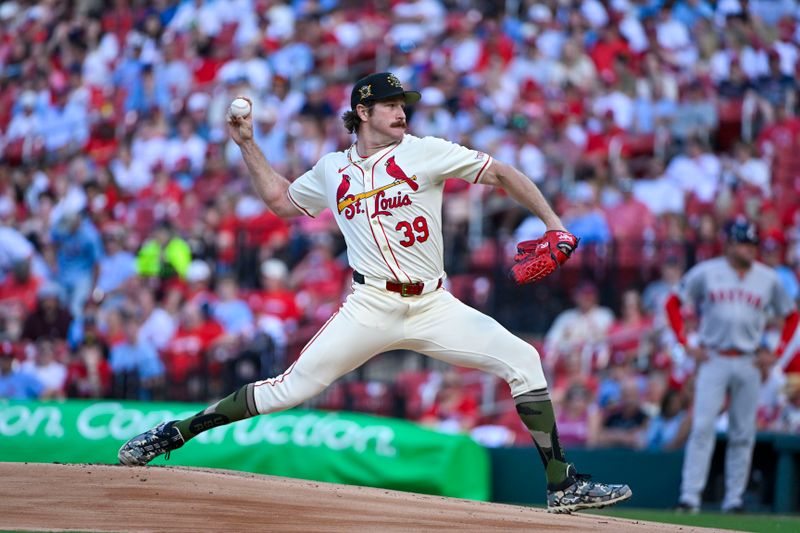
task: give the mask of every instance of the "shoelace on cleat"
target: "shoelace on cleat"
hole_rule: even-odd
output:
[[[577,482],[581,482],[586,485],[584,490],[590,490],[594,489],[597,485],[597,483],[590,481],[592,477],[590,474],[573,473],[573,477]]]

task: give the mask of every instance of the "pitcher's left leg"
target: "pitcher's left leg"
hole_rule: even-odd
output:
[[[512,334],[495,320],[464,304],[445,291],[438,291],[419,301],[406,323],[405,340],[401,346],[452,364],[483,370],[504,379],[509,385],[516,404],[518,414],[529,430],[542,460],[548,483],[548,510],[555,512],[567,512],[592,507],[603,507],[630,498],[631,492],[627,485],[611,485],[589,482],[587,477],[576,473],[574,467],[566,462],[558,437],[555,417],[539,355],[535,348]]]
[[[547,385],[538,352],[533,346],[512,334],[492,318],[466,305],[444,290],[439,290],[413,303],[411,315],[405,322],[403,347],[455,365],[482,370],[504,379],[509,385],[513,397],[535,390],[546,389]]]
[[[730,392],[729,427],[725,461],[725,494],[722,506],[723,511],[737,510],[743,506],[742,498],[748,482],[756,432],[758,397],[760,382],[759,371],[749,358],[733,361],[736,366]]]

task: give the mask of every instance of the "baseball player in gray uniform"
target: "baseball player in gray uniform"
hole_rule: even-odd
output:
[[[743,494],[748,480],[755,437],[760,375],[755,363],[755,353],[760,344],[769,316],[786,317],[782,338],[791,338],[796,326],[796,311],[794,302],[787,296],[775,271],[756,260],[758,239],[756,226],[743,219],[728,225],[726,255],[697,264],[685,274],[675,293],[671,295],[666,304],[669,321],[678,340],[698,363],[696,379],[692,427],[684,458],[679,510],[698,513],[701,503],[701,496],[706,484],[715,441],[715,423],[728,397],[729,425],[725,464],[725,494],[721,509],[726,512],[743,512]],[[698,343],[688,345],[680,310],[683,302],[695,306],[699,312]]]
[[[514,336],[493,319],[463,304],[442,288],[443,271],[442,206],[444,181],[451,178],[501,187],[546,223],[548,242],[538,242],[521,251],[520,256],[553,246],[553,250],[527,263],[517,272],[522,278],[538,276],[556,265],[547,263],[554,254],[566,259],[577,244],[530,178],[485,154],[433,137],[419,138],[406,134],[405,105],[419,100],[419,92],[405,91],[396,77],[389,73],[377,73],[358,80],[351,93],[351,110],[343,115],[344,126],[358,138],[348,150],[327,154],[310,170],[292,182],[275,172],[253,140],[251,117],[230,117],[230,134],[240,149],[256,189],[269,208],[282,217],[314,216],[330,208],[345,239],[353,275],[353,293],[303,349],[298,359],[280,376],[249,384],[187,420],[167,422],[130,440],[117,453],[121,464],[144,465],[160,454],[176,449],[204,430],[253,416],[290,408],[314,396],[338,378],[366,362],[377,353],[398,349],[412,350],[457,365],[481,369],[507,380],[520,416],[529,429],[543,461],[547,479],[548,509],[555,513],[611,505],[631,497],[629,486],[592,482],[566,461],[558,439],[553,410],[539,356],[531,345]]]

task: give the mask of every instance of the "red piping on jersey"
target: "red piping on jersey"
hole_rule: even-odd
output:
[[[338,314],[339,310],[337,310],[311,339],[303,349],[299,355],[297,360],[293,362],[287,370],[279,376],[254,383],[256,388],[263,385],[269,385],[274,387],[277,384],[282,383],[287,376],[292,372],[295,366],[304,353],[326,328]]]
[[[312,338],[301,351],[298,357],[298,361],[303,354],[319,336],[339,313],[338,309],[326,322],[320,329]]]
[[[680,344],[685,346],[687,341],[685,336],[683,319],[681,313],[681,301],[676,294],[671,294],[667,300],[665,306],[668,320],[672,329],[675,334],[677,339]]]
[[[794,335],[796,331],[798,324],[800,321],[800,315],[797,310],[794,310],[785,318],[780,340],[775,352],[776,356],[780,358]]]
[[[291,373],[297,362],[296,360],[285,372],[278,376],[273,378],[269,378],[263,381],[255,383],[254,387],[259,387],[263,385],[268,385],[272,387],[283,382],[286,377]]]
[[[308,217],[315,218],[315,216],[310,214],[311,213],[297,203],[293,198],[291,194],[289,189],[287,187],[287,196],[292,204],[293,204],[299,209],[305,213]]]
[[[792,374],[796,374],[800,373],[800,353],[797,353],[786,366],[783,370],[786,375]]]
[[[399,279],[396,272],[385,258],[382,253],[380,249],[380,245],[378,242],[373,230],[372,231],[372,226],[369,220],[367,220],[367,224],[370,230],[379,253],[379,254],[386,264],[389,269],[392,273],[396,279]],[[365,181],[365,173],[363,169],[357,164],[353,162],[352,164],[362,173],[362,181],[366,182]]]
[[[389,250],[397,266],[407,278],[410,283],[412,281],[411,277],[406,273],[400,265],[394,253],[387,235],[384,228],[382,224],[379,225],[382,231],[386,240]],[[379,158],[372,167],[371,178],[371,186],[374,190],[374,174],[375,168],[379,165],[377,164],[400,144],[393,147]],[[380,219],[378,215],[374,216],[380,223]],[[399,280],[399,276],[397,279]]]
[[[392,256],[397,266],[407,278],[409,282],[412,282],[411,278],[408,273],[403,270],[398,261],[394,253],[388,238],[381,223],[380,225],[381,229],[386,239],[387,245]]]
[[[353,145],[358,156],[360,158],[363,160],[369,157],[370,156],[362,156],[359,152],[357,147],[357,143]],[[399,141],[393,146],[392,146],[390,151],[397,147],[403,141]],[[354,163],[351,158],[349,162]],[[375,152],[378,153],[380,152]],[[376,154],[371,154],[374,155]]]
[[[487,166],[492,160],[491,156],[488,155],[488,154],[484,154],[487,156],[487,160],[481,168],[476,176],[475,181],[474,179],[473,184],[477,184],[479,179],[483,172],[487,167]]]

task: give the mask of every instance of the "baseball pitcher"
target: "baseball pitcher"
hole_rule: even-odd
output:
[[[442,202],[445,179],[456,179],[500,187],[545,222],[548,230],[541,239],[521,243],[511,275],[520,283],[535,281],[549,274],[569,257],[577,244],[532,181],[517,170],[485,154],[434,137],[419,138],[406,134],[405,105],[418,101],[420,93],[405,90],[391,73],[376,73],[358,80],[351,93],[351,109],[343,115],[344,127],[358,139],[349,149],[324,155],[313,168],[292,182],[275,172],[253,140],[251,116],[229,118],[231,136],[239,146],[257,192],[273,211],[283,217],[314,216],[330,208],[344,237],[353,274],[353,291],[340,308],[307,344],[296,361],[280,376],[249,384],[187,420],[167,422],[128,441],[118,452],[120,462],[127,465],[145,465],[158,455],[176,449],[203,431],[249,417],[288,409],[321,392],[336,379],[365,363],[377,353],[399,349],[412,350],[453,364],[485,370],[508,382],[520,415],[540,452],[547,478],[548,510],[557,513],[610,505],[628,499],[632,493],[628,486],[592,482],[566,461],[558,437],[553,410],[538,352],[492,319],[459,301],[443,288]]]
[[[747,484],[755,439],[760,375],[755,363],[755,354],[763,336],[768,316],[786,316],[778,352],[782,352],[797,326],[797,312],[794,303],[785,292],[775,271],[762,263],[756,261],[758,238],[756,225],[741,219],[728,226],[726,255],[699,263],[686,273],[677,290],[666,302],[667,315],[677,339],[698,362],[692,427],[685,451],[679,509],[693,513],[700,511],[701,496],[706,484],[715,441],[715,423],[728,397],[729,425],[725,464],[725,494],[721,509],[726,512],[743,512],[742,497]],[[680,308],[685,301],[699,310],[698,346],[688,346]]]

